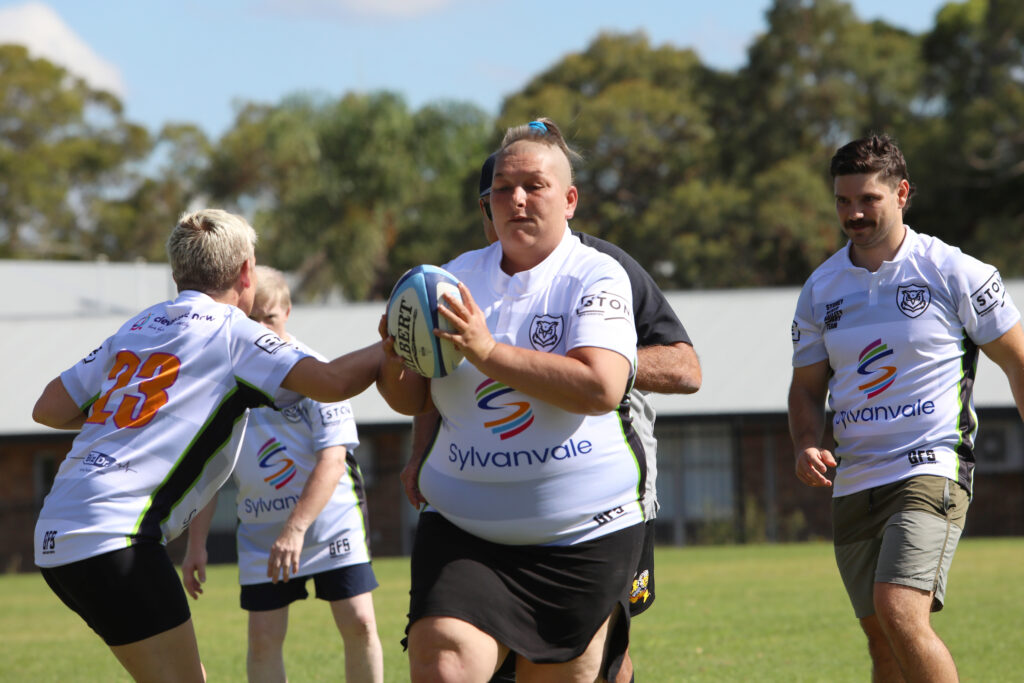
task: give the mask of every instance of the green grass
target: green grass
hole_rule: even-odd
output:
[[[869,681],[869,662],[864,641],[839,580],[829,544],[659,548],[657,556],[657,604],[633,623],[632,648],[640,683],[691,681]],[[947,609],[933,616],[933,623],[953,653],[964,681],[1019,681],[1024,583],[1024,539],[967,539],[962,542],[951,572]],[[38,574],[0,576],[0,681],[124,681],[129,679],[100,640],[52,595]],[[245,679],[246,615],[237,605],[236,575],[234,566],[212,567],[204,596],[192,607],[201,653],[211,681],[239,681]],[[343,664],[340,641],[326,605],[312,599],[292,605],[285,659],[291,681],[342,680]],[[386,681],[407,681],[406,659],[399,644],[406,622],[408,560],[388,557],[374,562],[381,586],[374,594],[380,633],[384,648]]]

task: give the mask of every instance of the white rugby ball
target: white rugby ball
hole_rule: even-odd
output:
[[[440,339],[433,334],[435,327],[448,332],[452,329],[448,320],[439,315],[437,309],[442,296],[447,293],[453,295],[456,300],[461,301],[457,286],[459,282],[455,276],[443,269],[432,265],[422,265],[413,268],[403,274],[394,287],[388,301],[387,312],[387,332],[395,339],[394,349],[410,369],[427,378],[439,378],[449,375],[459,364],[463,358],[450,341]]]

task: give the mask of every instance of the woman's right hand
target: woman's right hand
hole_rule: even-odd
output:
[[[475,365],[485,362],[490,356],[497,344],[489,329],[483,312],[476,304],[466,284],[460,282],[458,286],[462,301],[458,301],[446,293],[443,297],[443,303],[438,305],[438,312],[450,322],[453,328],[451,332],[436,330],[435,334],[440,338],[450,340],[457,351],[461,352],[469,362]]]

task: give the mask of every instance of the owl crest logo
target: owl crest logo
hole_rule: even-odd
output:
[[[929,306],[931,299],[930,290],[927,286],[921,285],[902,285],[898,287],[897,296],[897,305],[901,312],[909,317],[914,318],[919,317]]]
[[[534,348],[541,351],[551,351],[561,340],[564,326],[562,316],[535,315],[530,326],[530,341]]]

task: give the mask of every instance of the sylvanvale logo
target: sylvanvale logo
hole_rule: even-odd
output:
[[[933,401],[919,399],[911,403],[873,406],[850,410],[840,410],[835,413],[834,423],[837,425],[841,424],[845,427],[859,423],[893,422],[901,419],[918,417],[933,414],[935,410],[935,405]]]
[[[277,471],[265,477],[264,481],[272,485],[277,489],[281,488],[294,478],[296,474],[296,468],[294,462],[285,454],[278,458],[274,457],[286,451],[286,447],[275,438],[271,438],[261,446],[258,456],[259,467],[268,469],[277,468]]]
[[[526,430],[534,421],[533,409],[528,401],[518,401],[498,402],[501,398],[515,391],[514,389],[489,378],[476,387],[476,398],[478,407],[485,410],[496,411],[505,411],[505,415],[497,419],[484,422],[484,426],[503,440],[510,438]]]
[[[876,339],[861,351],[857,370],[859,374],[871,377],[869,381],[858,386],[858,389],[864,392],[868,398],[873,398],[886,390],[894,383],[897,372],[896,367],[887,365],[875,366],[878,362],[894,353],[887,345],[882,343],[881,339]]]

